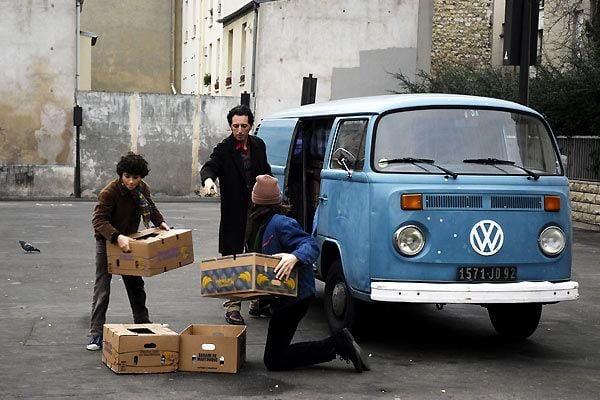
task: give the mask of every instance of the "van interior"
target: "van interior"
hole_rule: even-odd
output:
[[[323,164],[327,142],[335,118],[322,118],[302,119],[298,124],[292,140],[290,156],[288,163],[289,167],[286,179],[286,192],[292,208],[290,216],[296,219],[307,232],[312,232],[314,214],[317,207],[320,185],[320,174]]]

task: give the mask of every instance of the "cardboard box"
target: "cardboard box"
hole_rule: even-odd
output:
[[[105,324],[103,328],[102,361],[112,370],[116,373],[159,373],[176,371],[178,367],[179,355],[179,334],[171,330],[165,325],[159,324]]]
[[[247,253],[236,255],[202,260],[200,265],[201,273],[201,295],[207,297],[224,297],[232,299],[247,299],[267,295],[297,296],[297,271],[294,270],[288,279],[284,281],[276,279],[274,270],[281,258],[255,253]]]
[[[236,373],[242,366],[246,358],[246,326],[222,325],[206,325],[192,324],[180,333],[180,351],[179,370],[194,372],[215,372]]]
[[[193,263],[194,259],[191,229],[172,229],[168,231],[155,228],[138,232],[129,236],[137,240],[131,246],[131,253],[123,253],[117,244],[107,243],[107,253],[109,273],[122,275],[151,276],[184,266]]]

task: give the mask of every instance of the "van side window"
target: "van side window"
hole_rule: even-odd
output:
[[[341,164],[342,158],[351,170],[362,171],[364,166],[365,152],[365,135],[367,130],[368,120],[345,120],[340,123],[333,148],[332,157],[330,163],[330,169],[345,169]]]

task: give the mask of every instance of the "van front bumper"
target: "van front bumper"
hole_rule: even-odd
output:
[[[573,281],[553,283],[548,281],[538,282],[492,283],[424,283],[376,281],[371,283],[371,300],[388,302],[429,303],[444,304],[448,303],[465,304],[511,303],[549,303],[575,299],[579,298],[578,287],[578,282]]]

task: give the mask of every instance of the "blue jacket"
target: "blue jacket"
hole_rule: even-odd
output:
[[[275,299],[272,304],[273,307],[279,308],[291,303],[302,300],[315,294],[316,290],[315,285],[314,273],[312,265],[317,259],[319,254],[319,250],[314,237],[303,230],[297,221],[292,218],[279,214],[275,214],[266,225],[263,235],[262,242],[262,253],[270,255],[278,253],[290,253],[294,255],[299,259],[299,263],[294,267],[298,272],[298,296],[295,298],[282,296]]]

